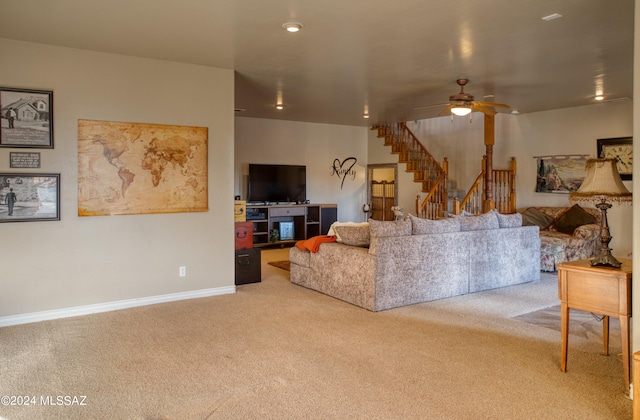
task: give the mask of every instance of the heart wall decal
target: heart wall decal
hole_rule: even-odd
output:
[[[341,189],[343,188],[344,182],[347,177],[349,177],[354,181],[356,177],[356,171],[352,169],[356,164],[358,160],[354,157],[348,157],[341,161],[338,158],[334,159],[332,166],[331,175],[332,176],[336,175],[341,181]]]

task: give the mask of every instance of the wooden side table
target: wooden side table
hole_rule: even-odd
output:
[[[609,355],[609,316],[619,318],[621,330],[622,355],[626,392],[629,392],[630,378],[630,327],[629,322],[631,315],[631,295],[632,265],[631,260],[621,259],[622,264],[621,268],[595,267],[590,265],[590,260],[586,259],[558,264],[558,293],[561,304],[561,370],[566,373],[568,338],[569,316],[569,309],[572,308],[604,315],[603,324],[603,334],[604,354]]]

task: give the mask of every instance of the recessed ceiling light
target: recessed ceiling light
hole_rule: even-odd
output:
[[[597,101],[601,101],[604,100],[604,96],[600,95],[598,95],[593,98]]]
[[[561,18],[562,16],[561,14],[557,13],[553,13],[553,14],[543,17],[542,16],[542,20],[546,21],[550,21]]]
[[[284,105],[282,104],[277,104],[276,103],[275,108],[279,110],[283,110],[284,109]]]
[[[364,115],[363,113],[363,118],[366,119],[370,118],[369,117],[369,114],[365,113]]]
[[[294,33],[299,31],[305,26],[301,23],[297,22],[287,22],[281,26],[289,32],[290,32]]]
[[[511,112],[511,114],[515,115],[519,115],[520,114],[518,110],[517,109],[513,109]]]

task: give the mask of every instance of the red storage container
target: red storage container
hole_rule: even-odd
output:
[[[235,222],[235,250],[249,249],[253,249],[253,222]]]

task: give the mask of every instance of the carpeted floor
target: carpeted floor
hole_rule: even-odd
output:
[[[611,356],[601,356],[601,337],[571,336],[567,373],[560,372],[560,332],[517,317],[557,305],[557,277],[543,274],[541,281],[374,313],[290,283],[289,273],[267,263],[287,259],[287,250],[262,250],[262,282],[238,286],[236,294],[180,301],[78,317],[0,328],[0,395],[36,396],[35,405],[0,405],[0,419],[185,419],[631,419],[631,401],[625,396],[622,366],[616,355],[621,344],[611,339]],[[64,397],[85,396],[84,405],[64,405]],[[63,405],[44,404],[61,396]]]

